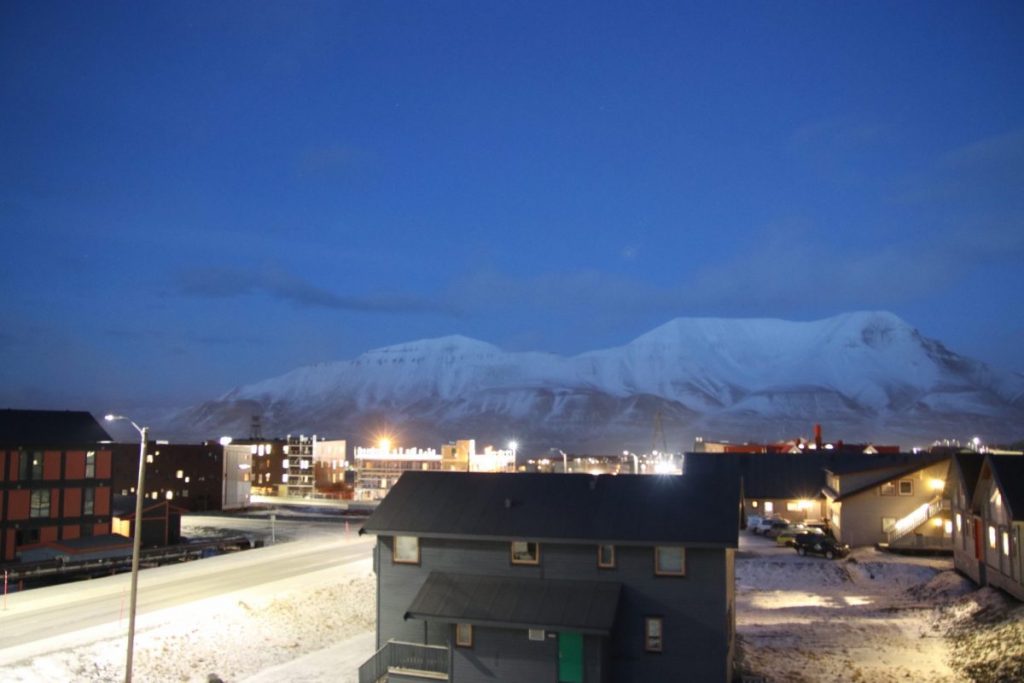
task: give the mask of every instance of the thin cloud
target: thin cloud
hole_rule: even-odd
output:
[[[264,271],[219,267],[215,269],[192,269],[179,274],[177,283],[179,292],[184,295],[201,298],[222,299],[262,294],[300,306],[369,313],[439,313],[453,315],[457,313],[451,306],[424,298],[399,294],[380,294],[368,297],[344,296],[314,285],[310,282],[279,269]]]

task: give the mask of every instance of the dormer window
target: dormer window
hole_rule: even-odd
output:
[[[510,548],[510,555],[512,564],[525,565],[539,565],[539,544],[534,542],[518,541],[512,541]]]

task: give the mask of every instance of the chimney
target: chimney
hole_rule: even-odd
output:
[[[814,427],[814,436],[816,448],[820,450],[823,446],[822,439],[822,432],[821,425],[816,423]]]

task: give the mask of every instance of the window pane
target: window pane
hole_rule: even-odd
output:
[[[659,617],[649,617],[645,619],[645,649],[648,651],[660,652],[662,649],[662,619]]]
[[[418,537],[408,536],[396,536],[394,542],[394,562],[419,563],[419,558]]]
[[[468,647],[472,645],[472,625],[460,623],[456,625],[456,645],[462,647]]]
[[[680,575],[684,574],[685,566],[685,551],[683,547],[679,546],[660,546],[656,548],[656,569],[658,574],[667,574]]]
[[[538,544],[531,542],[515,541],[511,543],[511,558],[513,563],[536,564],[539,560],[539,551]]]
[[[613,567],[615,563],[614,545],[600,545],[598,548],[598,561],[600,567]]]

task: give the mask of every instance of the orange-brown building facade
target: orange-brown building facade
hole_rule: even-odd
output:
[[[37,411],[1,410],[0,415],[0,562],[15,561],[21,549],[43,543],[94,535],[105,535],[111,532],[112,471],[109,437],[89,413],[68,411]]]

